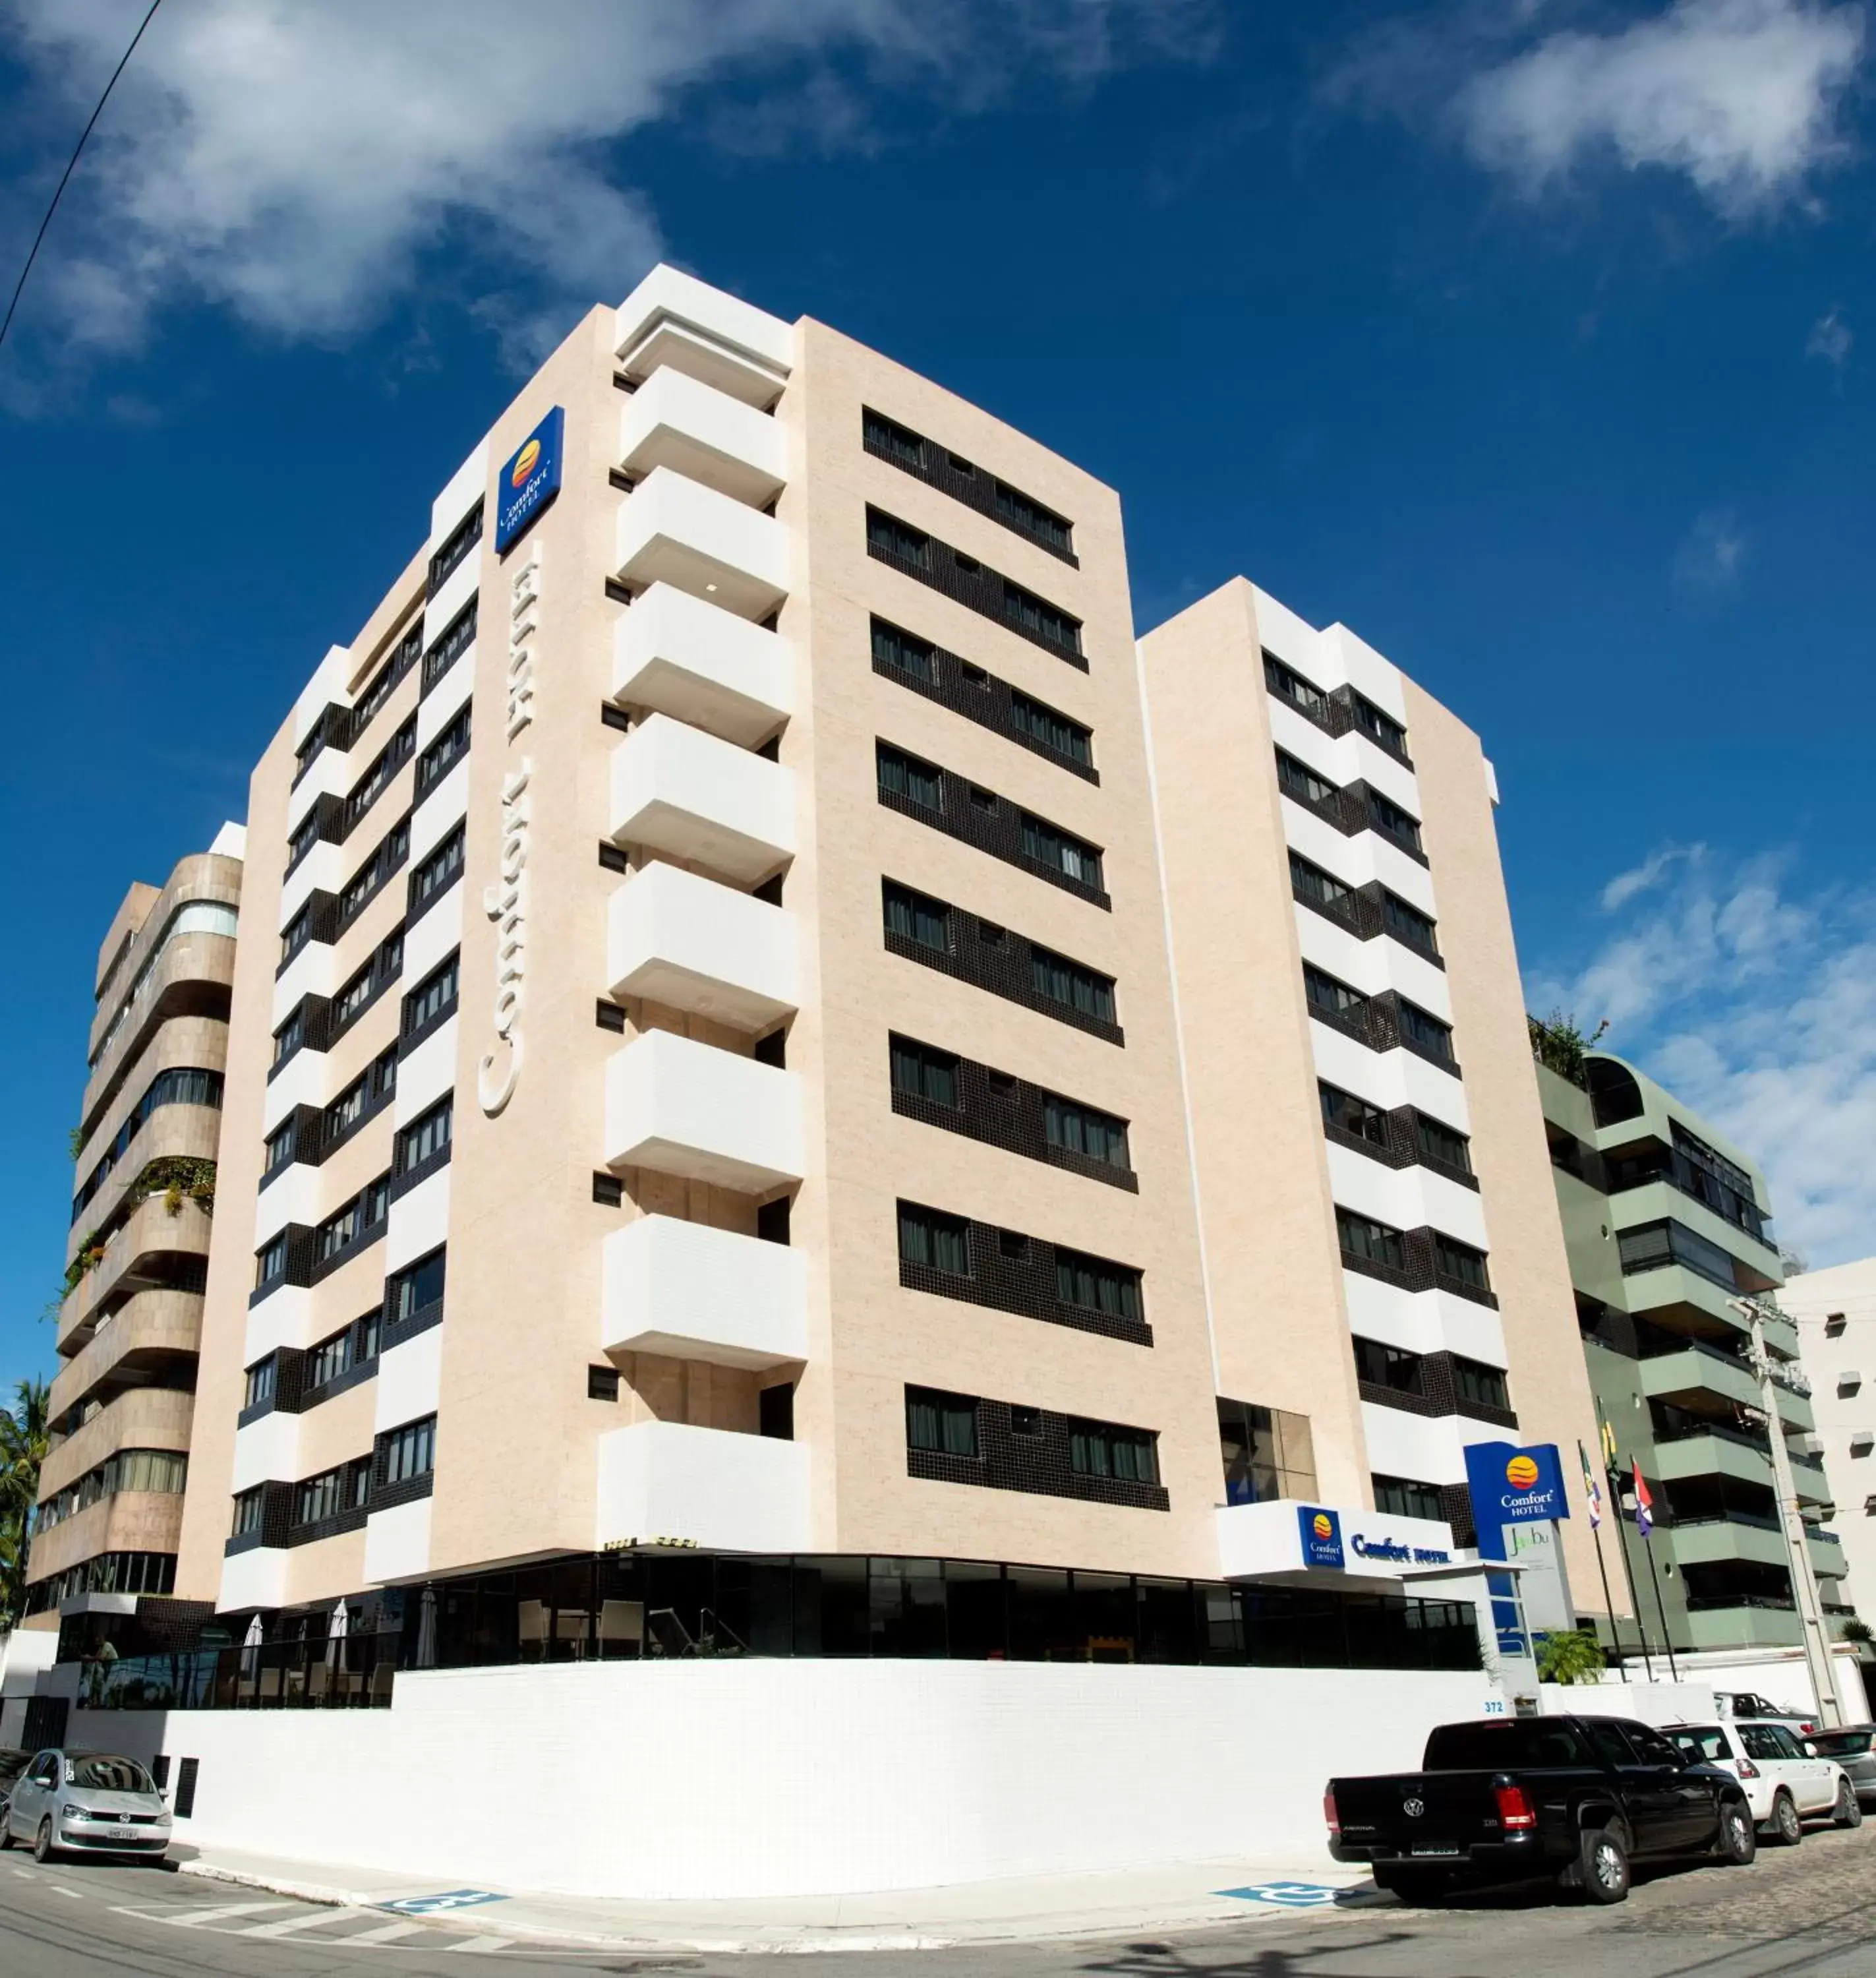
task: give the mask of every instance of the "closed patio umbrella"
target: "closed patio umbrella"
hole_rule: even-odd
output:
[[[412,1665],[416,1669],[434,1669],[436,1665],[438,1627],[436,1593],[434,1586],[426,1586],[421,1593],[418,1632]]]

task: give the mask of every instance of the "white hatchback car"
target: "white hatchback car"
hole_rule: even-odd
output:
[[[1743,1786],[1753,1818],[1765,1834],[1788,1846],[1802,1841],[1805,1819],[1828,1818],[1841,1828],[1859,1826],[1863,1814],[1856,1789],[1841,1765],[1819,1754],[1783,1722],[1733,1719],[1712,1724],[1666,1727],[1665,1734],[1691,1759],[1705,1761],[1734,1774]]]

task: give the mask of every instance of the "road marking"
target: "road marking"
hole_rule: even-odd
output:
[[[346,1945],[364,1943],[389,1943],[411,1936],[426,1934],[426,1926],[415,1922],[393,1922],[347,1935],[342,1941]]]
[[[177,1919],[179,1927],[195,1927],[223,1919],[292,1907],[288,1902],[276,1900],[222,1906],[193,1911],[186,1917]]]
[[[476,1937],[466,1938],[449,1948],[468,1954],[490,1954],[510,1948],[514,1940],[496,1937]]]
[[[31,1871],[16,1867],[11,1871],[18,1877],[22,1879],[33,1879]]]
[[[83,1900],[82,1896],[78,1892],[54,1882],[48,1884],[52,1891],[71,1900]]]
[[[230,1933],[256,1937],[282,1937],[327,1923],[362,1913],[356,1910],[321,1907],[309,1908],[299,1914],[272,1921],[245,1926]]]

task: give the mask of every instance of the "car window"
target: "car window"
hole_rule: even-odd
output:
[[[1620,1767],[1633,1765],[1636,1758],[1619,1728],[1607,1720],[1590,1718],[1584,1721],[1583,1728],[1600,1757],[1609,1765]]]
[[[1782,1724],[1769,1724],[1761,1727],[1773,1745],[1774,1755],[1791,1758],[1801,1758],[1805,1755],[1802,1746],[1792,1731]]]
[[[149,1793],[154,1790],[148,1775],[137,1762],[120,1755],[90,1755],[73,1761],[71,1783],[77,1788],[121,1792]]]
[[[35,1765],[30,1776],[33,1782],[41,1785],[51,1786],[58,1784],[58,1761],[55,1757],[48,1755],[41,1758]]]
[[[1644,1764],[1675,1765],[1679,1761],[1675,1746],[1666,1738],[1650,1728],[1639,1725],[1624,1725],[1625,1734]]]
[[[29,1761],[28,1755],[18,1751],[9,1751],[0,1753],[0,1786],[9,1783],[25,1768]]]
[[[1580,1765],[1588,1762],[1580,1740],[1569,1725],[1554,1720],[1510,1719],[1439,1726],[1429,1734],[1424,1756],[1425,1769],[1495,1771]]]
[[[1674,1744],[1690,1761],[1726,1762],[1733,1757],[1724,1730],[1718,1726],[1676,1727],[1668,1735]]]
[[[1780,1748],[1773,1727],[1762,1724],[1750,1724],[1736,1727],[1736,1733],[1746,1754],[1752,1758],[1762,1760],[1779,1760],[1792,1755]]]
[[[1864,1755],[1870,1752],[1873,1734],[1869,1730],[1815,1733],[1811,1741],[1822,1754],[1833,1758]]]

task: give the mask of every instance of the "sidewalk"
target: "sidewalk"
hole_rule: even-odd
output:
[[[1179,1930],[1365,1907],[1377,1899],[1363,1876],[1329,1862],[1252,1863],[1242,1858],[1078,1876],[1022,1878],[910,1890],[835,1897],[660,1902],[452,1888],[445,1879],[419,1881],[360,1867],[302,1863],[216,1847],[180,1860],[180,1873],[249,1885],[317,1903],[384,1908],[503,1937],[632,1950],[668,1950],[718,1953],[935,1949],[972,1943]]]

